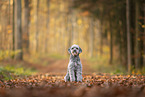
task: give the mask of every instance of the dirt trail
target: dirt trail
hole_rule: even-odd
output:
[[[34,68],[40,72],[43,73],[58,73],[65,74],[66,73],[69,60],[67,59],[61,59],[53,61],[52,60],[48,58],[48,59],[43,60],[47,62],[45,63],[49,63],[44,66],[40,64],[34,64],[28,65]],[[88,62],[84,59],[80,60],[82,61],[83,68],[83,72],[86,73],[90,73],[94,72],[91,68],[89,64],[89,62]]]
[[[69,61],[66,59],[62,59],[64,60],[59,60],[55,62],[50,64],[51,65],[48,65],[46,70],[48,70],[45,72],[61,73],[66,73],[68,64]],[[83,67],[83,71],[87,73],[93,72],[93,71],[90,67],[88,62],[87,61],[83,59],[82,62]]]
[[[39,62],[35,62],[34,64],[34,62],[24,61],[8,60],[7,60],[0,62],[0,64],[7,65],[9,64],[16,67],[16,66],[20,66],[20,64],[25,67],[28,68],[32,68],[39,72],[40,73],[50,73],[57,74],[55,73],[60,74],[66,74],[67,70],[68,62],[69,64],[69,59],[62,59],[46,58],[42,58],[38,60],[40,61]],[[91,63],[84,59],[81,59],[82,64],[83,68],[83,73],[85,74],[87,73],[91,73],[96,72],[90,67],[91,65]]]

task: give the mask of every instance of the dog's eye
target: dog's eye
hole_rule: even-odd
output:
[[[77,47],[76,49],[78,49]]]
[[[73,47],[72,49],[74,49]]]

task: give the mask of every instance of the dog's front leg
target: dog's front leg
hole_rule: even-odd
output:
[[[82,64],[78,64],[77,66],[77,70],[76,74],[77,78],[77,82],[82,82]]]
[[[65,77],[64,76],[64,80],[65,82],[70,81],[69,71],[67,71],[67,73]]]
[[[74,62],[70,62],[69,66],[68,66],[70,78],[71,83],[72,81],[76,81],[75,80],[74,67],[74,64],[75,66]]]

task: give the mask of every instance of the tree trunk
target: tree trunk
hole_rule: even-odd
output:
[[[139,65],[138,67],[139,63],[139,46],[138,41],[139,35],[138,37],[139,31],[139,24],[138,26],[139,20],[138,22],[139,16],[139,8],[138,1],[136,0],[136,17],[135,21],[136,19],[135,23],[136,21],[135,32],[136,30],[135,35],[136,33],[135,38],[135,68],[138,69]]]
[[[112,19],[110,15],[110,22],[109,20],[110,24],[109,22],[110,26],[110,59],[109,63],[112,64],[113,62],[113,38],[112,25]]]
[[[72,24],[71,19],[71,15],[72,11],[71,7],[68,7],[67,18],[67,25],[68,39],[68,47],[67,45],[68,49],[72,44],[72,29],[71,28],[73,27],[70,27],[70,24]],[[71,2],[68,2],[68,6],[71,6],[70,3]]]
[[[29,52],[29,21],[30,11],[29,4],[29,0],[24,0],[24,4],[25,2],[24,7],[24,21],[25,19],[24,24],[23,35],[24,49],[28,54]]]
[[[49,28],[49,10],[50,0],[47,0],[47,17],[46,21],[47,19],[46,27],[47,31],[46,29],[46,36],[47,34],[45,41],[45,52],[48,53],[48,40]]]
[[[2,17],[0,12],[0,50],[2,50]]]
[[[72,11],[71,18],[72,27],[71,38],[71,46],[74,42],[75,38],[74,36],[75,34],[76,22],[76,17],[74,11]]]
[[[94,21],[94,20],[93,16],[90,20],[90,57],[93,57],[93,53],[94,45],[94,23],[93,25]]]
[[[139,4],[140,8],[139,6],[140,10],[139,8],[140,12],[139,17],[140,17],[139,21],[141,25],[140,26],[140,31],[139,35],[140,39],[139,44],[140,58],[140,61],[139,66],[140,64],[139,68],[142,69],[143,68],[143,64],[145,64],[143,61],[145,60],[144,56],[143,56],[145,51],[144,46],[145,48],[144,43],[145,39],[144,38],[145,35],[143,26],[141,26],[145,24],[144,21],[145,18],[144,13],[144,6],[145,2],[143,1],[139,1]]]
[[[30,14],[29,1],[30,0],[24,0],[24,21],[25,19],[24,23],[23,36],[23,43],[24,49],[28,54],[29,52],[29,25],[30,19],[29,21]]]
[[[122,52],[123,56],[122,57],[123,61],[124,62],[122,62],[126,70],[128,69],[127,58],[127,37],[126,30],[127,32],[126,28],[127,30],[126,23],[126,16],[123,15],[126,14],[126,9],[124,9],[122,13],[123,13],[121,17],[122,17],[122,25],[123,23],[122,28],[123,32],[122,45],[122,50],[123,54]]]
[[[72,31],[70,30],[70,26],[69,25],[71,22],[70,14],[68,14],[67,24],[68,28],[67,26],[68,30],[68,49],[72,44]]]
[[[8,14],[9,17],[8,23],[10,26],[10,19],[11,21],[10,14],[10,0],[9,1],[9,10],[8,8],[9,13],[8,11],[9,15]]]
[[[131,40],[130,38],[131,44],[131,69],[134,70],[135,68],[135,2],[136,1],[132,0],[128,3],[130,3],[130,36]]]
[[[19,54],[15,55],[15,59],[20,60],[24,59],[23,58],[22,44],[22,37],[21,24],[21,0],[15,0],[15,51],[18,51],[18,53]]]
[[[127,54],[128,64],[127,62],[128,66],[128,73],[130,73],[131,69],[131,48],[130,35],[130,11],[129,13],[130,9],[129,6],[130,8],[129,2],[130,4],[130,0],[126,0],[126,21],[127,25],[126,23],[127,27]]]
[[[15,0],[13,0],[13,30],[12,41],[13,41],[12,44],[13,46],[12,50],[15,51]],[[14,58],[14,55],[12,55],[12,58]]]
[[[144,27],[144,31],[143,44],[143,65],[145,68],[145,29]],[[145,6],[143,6],[144,19],[144,26],[145,24]],[[145,1],[143,4],[145,5]]]
[[[121,64],[123,61],[123,56],[124,58],[122,49],[123,48],[122,46],[123,42],[122,44],[123,36],[123,34],[122,36],[123,32],[121,27],[119,34],[120,35],[119,46],[119,52],[120,50],[119,55],[119,59]]]
[[[36,34],[35,38],[36,44],[36,49],[35,47],[36,51],[37,52],[38,52],[39,44],[39,0],[37,0],[37,4],[36,17]]]
[[[103,53],[103,18],[101,18],[101,19],[100,23],[101,21],[100,26],[100,55],[104,54]]]

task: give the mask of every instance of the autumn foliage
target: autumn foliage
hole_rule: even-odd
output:
[[[145,97],[145,21],[145,0],[74,0],[0,0],[0,97],[54,97],[58,96],[59,97]],[[74,44],[78,44],[82,48],[83,52],[80,56],[83,67],[83,82],[64,82],[64,73],[66,73],[69,60],[68,48]],[[34,74],[33,72],[38,72]],[[53,75],[49,73],[54,73]],[[126,75],[131,74],[133,75]]]
[[[64,82],[63,77],[65,76],[61,75],[55,75],[43,74],[39,74],[41,75],[30,76],[22,78],[17,78],[12,80],[4,81],[0,81],[0,97],[46,97],[46,96],[53,97],[57,97],[55,96],[62,97],[144,97],[145,93],[145,76],[139,75],[124,75],[126,76],[119,75],[99,74],[83,75],[83,82]]]

